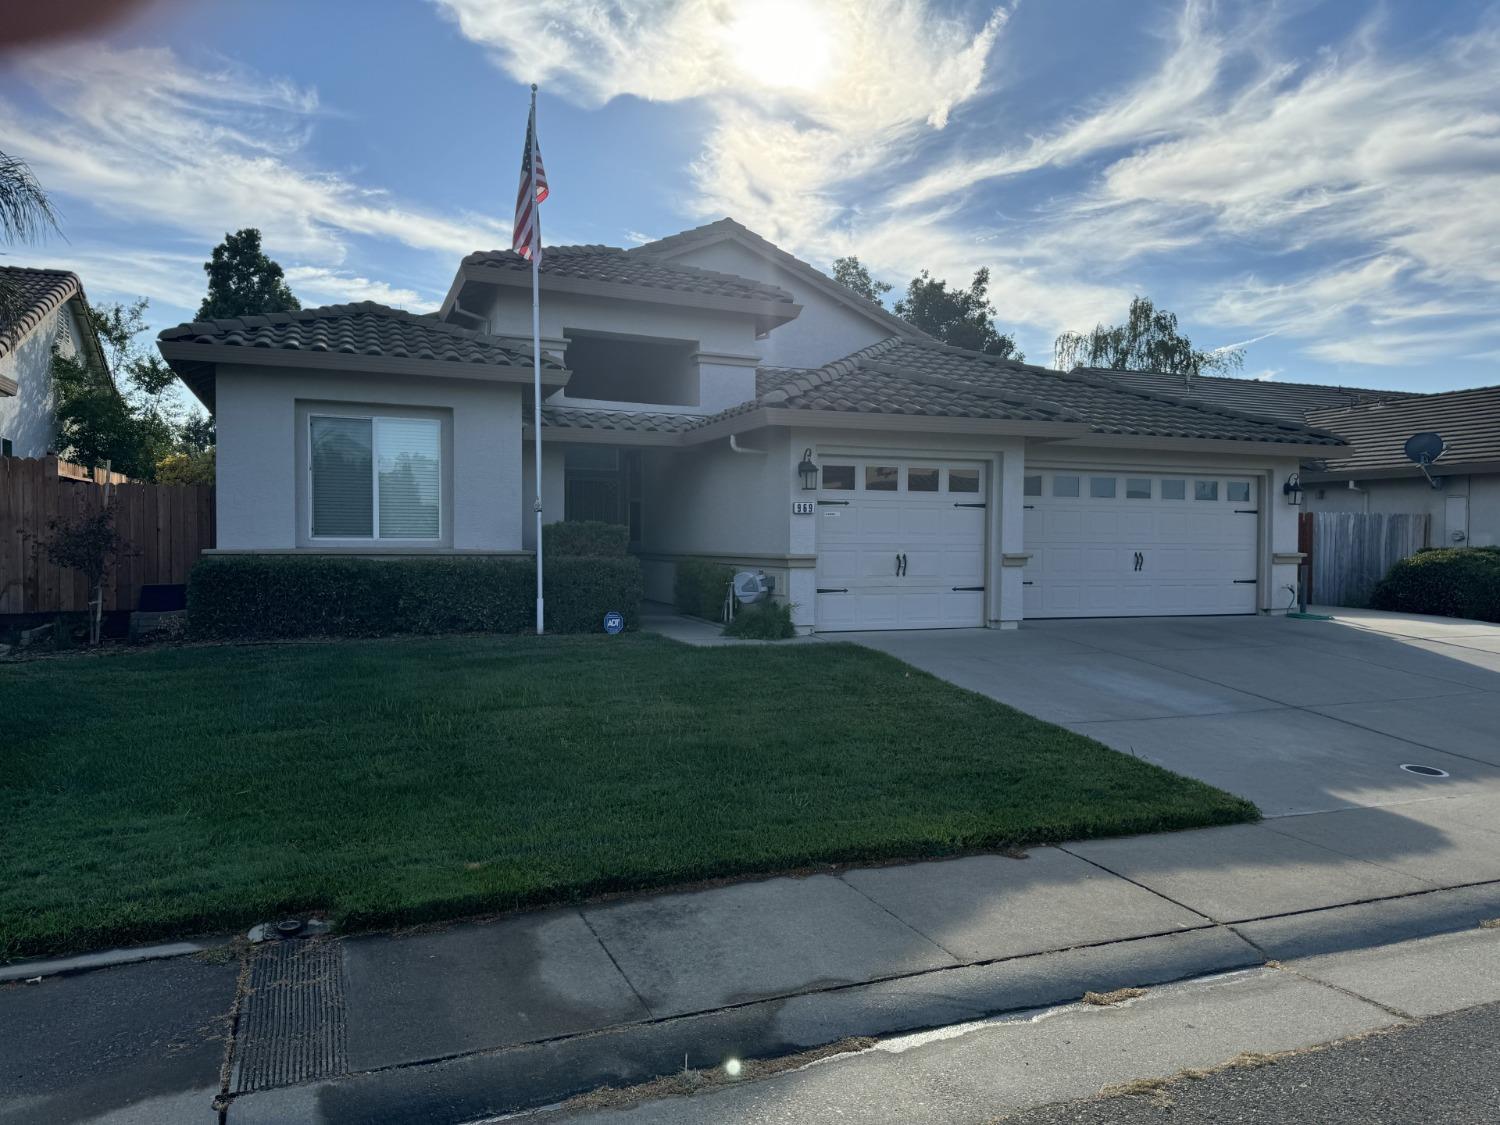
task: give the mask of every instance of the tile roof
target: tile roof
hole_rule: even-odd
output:
[[[430,361],[492,366],[531,366],[532,360],[529,344],[468,329],[371,302],[360,302],[263,315],[189,323],[161,331],[158,339],[164,343],[193,344]],[[554,370],[562,366],[548,356],[543,365]]]
[[[1443,438],[1447,449],[1435,464],[1434,473],[1440,473],[1444,465],[1500,463],[1500,385],[1426,395],[1352,407],[1309,412],[1309,423],[1339,434],[1353,447],[1344,454],[1328,457],[1321,471],[1344,473],[1372,471],[1408,470],[1415,475],[1421,470],[1403,454],[1406,439],[1419,432],[1436,432]]]
[[[548,406],[544,404],[542,410],[543,426],[554,429],[601,430],[642,433],[682,433],[694,428],[704,421],[703,415],[674,414],[644,411],[610,410]]]
[[[1126,387],[1111,379],[1078,372],[1064,373],[924,341],[892,338],[823,367],[807,371],[768,370],[757,405],[799,409],[1085,423],[1093,433],[1339,446],[1339,438],[1311,430],[1301,423],[1252,418],[1230,410]]]
[[[792,295],[781,288],[754,280],[682,264],[666,262],[620,248],[601,245],[565,245],[545,247],[540,270],[542,276],[567,277],[640,288],[675,291],[746,300],[792,303]],[[463,258],[463,265],[529,273],[530,263],[513,250],[474,252]]]
[[[66,270],[6,266],[0,268],[0,280],[9,285],[15,293],[15,301],[8,317],[7,310],[0,308],[0,356],[4,356],[38,327],[68,299],[83,294],[78,276]]]
[[[898,317],[879,303],[855,292],[809,263],[797,257],[727,215],[713,222],[652,241],[633,248],[628,253],[635,256],[671,255],[699,244],[729,237],[750,245],[791,271],[800,274],[837,299],[883,324],[898,335],[929,338],[926,333]]]
[[[1264,418],[1301,422],[1309,410],[1352,406],[1367,402],[1413,397],[1417,392],[1385,390],[1201,375],[1188,379],[1181,375],[1158,372],[1127,371],[1105,368],[1078,368],[1086,374],[1113,379],[1125,386],[1186,401],[1221,407]]]

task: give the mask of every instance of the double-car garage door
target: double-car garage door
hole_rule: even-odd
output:
[[[1024,617],[1035,618],[1255,613],[1258,608],[1259,483],[1251,475],[1142,472],[1080,467],[1032,471],[1024,482]],[[817,502],[817,629],[826,631],[953,628],[982,626],[985,616],[987,509],[992,491],[985,466],[977,462],[829,457],[823,462]]]

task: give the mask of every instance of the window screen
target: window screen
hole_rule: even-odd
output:
[[[312,535],[320,537],[370,538],[374,533],[373,519],[372,422],[369,418],[315,417],[310,418],[312,443],[311,457],[312,477]]]
[[[440,533],[439,492],[440,426],[436,420],[383,418],[375,420],[379,470],[379,536],[383,539],[437,539]]]

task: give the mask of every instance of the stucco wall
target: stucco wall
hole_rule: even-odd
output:
[[[1455,546],[1448,520],[1448,497],[1466,497],[1468,502],[1467,544],[1475,546],[1500,546],[1500,474],[1445,476],[1442,489],[1433,489],[1424,478],[1358,480],[1354,489],[1342,481],[1307,483],[1305,505],[1308,511],[1399,514],[1412,513],[1429,515],[1429,543],[1433,546]]]
[[[302,369],[270,370],[228,366],[220,368],[217,379],[217,544],[219,549],[290,549],[298,546],[298,465],[305,462],[297,450],[307,437],[295,421],[298,402],[344,403],[399,411],[402,407],[451,411],[451,437],[444,479],[453,481],[444,506],[444,525],[451,528],[451,547],[460,550],[516,550],[521,548],[521,389],[517,386],[432,378],[339,374]]]
[[[16,396],[0,395],[0,437],[11,440],[13,456],[38,457],[55,450],[55,397],[50,368],[54,339],[62,355],[77,355],[82,334],[73,310],[73,302],[69,301],[51,315],[14,349],[0,359],[0,374],[18,383]]]
[[[795,301],[804,308],[797,319],[774,329],[766,338],[757,342],[764,363],[783,366],[819,366],[889,337],[892,333],[879,323],[848,308],[796,274],[734,242],[728,240],[688,251],[675,257],[671,261],[734,274],[781,287],[793,294]]]

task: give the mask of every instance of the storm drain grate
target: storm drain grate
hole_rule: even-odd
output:
[[[343,1074],[347,1069],[347,1037],[342,962],[337,941],[285,940],[265,944],[252,964],[248,990],[242,1002],[231,1085],[234,1094],[282,1086]]]

